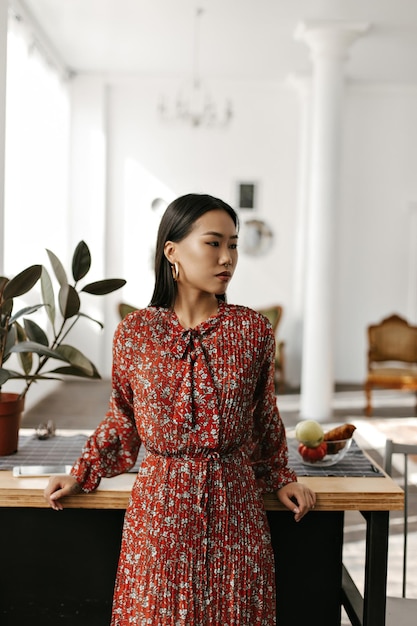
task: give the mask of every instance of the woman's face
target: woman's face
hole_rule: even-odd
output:
[[[181,242],[166,242],[165,247],[165,253],[170,263],[178,263],[179,275],[177,283],[179,289],[188,289],[213,294],[224,294],[235,270],[238,258],[237,245],[237,232],[233,221],[226,211],[219,209],[209,211],[196,220],[190,233]]]

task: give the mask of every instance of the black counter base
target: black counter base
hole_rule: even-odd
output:
[[[323,512],[314,511],[305,516],[300,522],[295,522],[292,513],[284,511],[268,511],[267,515],[270,527],[276,567],[277,607],[277,626],[305,626],[309,624],[320,624],[320,626],[339,626],[341,621],[342,553],[344,515],[343,511]]]
[[[108,626],[110,622],[113,589],[119,554],[124,510],[109,510],[65,509],[59,512],[48,509],[1,508],[0,513],[0,552],[1,558],[0,579],[0,625],[6,626]]]
[[[47,602],[47,607],[37,599],[32,601],[28,599],[25,600],[23,605],[9,605],[8,608],[0,612],[0,625],[6,626],[109,626],[111,615],[111,601],[85,600],[81,602],[74,603],[74,600],[69,599],[59,602]]]
[[[119,554],[124,510],[65,509],[59,513],[48,509],[0,508],[0,622],[2,626],[109,626],[113,589]],[[278,626],[304,626],[311,623],[318,623],[322,626],[336,626],[340,623],[342,566],[343,512],[311,512],[297,524],[290,513],[269,511],[268,516],[276,562]]]

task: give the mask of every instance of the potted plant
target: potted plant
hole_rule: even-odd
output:
[[[82,241],[76,246],[72,259],[72,284],[68,280],[66,271],[57,256],[48,249],[47,253],[59,288],[56,294],[50,275],[43,265],[33,265],[27,268],[10,280],[5,277],[0,277],[0,456],[16,452],[18,443],[18,433],[26,395],[33,383],[41,380],[56,379],[60,380],[62,376],[68,375],[86,378],[99,379],[100,375],[94,364],[79,350],[65,342],[70,331],[81,318],[88,319],[102,327],[102,323],[81,312],[81,300],[80,296],[82,292],[99,296],[108,294],[122,287],[126,281],[122,279],[106,279],[79,286],[91,268],[91,253],[86,243]],[[30,291],[40,279],[42,302],[14,312],[14,300]],[[24,387],[21,393],[8,393],[3,391],[3,386],[8,380],[23,379]],[[45,330],[29,316],[44,307],[46,312],[48,328]],[[18,355],[15,361],[19,370],[6,367],[7,362],[14,354]],[[50,360],[55,361],[55,367],[51,365]]]

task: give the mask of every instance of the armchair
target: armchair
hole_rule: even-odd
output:
[[[366,398],[366,405],[365,412],[367,416],[372,416],[371,390],[375,388],[382,388],[417,391],[417,326],[412,326],[404,319],[395,314],[383,319],[380,323],[369,325],[367,330],[368,344],[367,367],[367,374],[364,386]]]
[[[279,341],[277,337],[277,331],[283,312],[283,307],[280,305],[275,305],[262,309],[258,309],[258,312],[266,316],[269,320],[273,328],[276,339],[275,370],[275,381],[278,391],[281,392],[285,390],[285,359],[284,348],[285,344],[284,341]]]
[[[128,314],[134,311],[139,308],[124,302],[120,302],[118,305],[118,311],[121,321]]]

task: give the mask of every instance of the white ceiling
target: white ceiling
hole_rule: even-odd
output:
[[[23,7],[34,20],[66,67],[76,72],[109,73],[130,73],[158,76],[182,76],[192,72],[193,34],[196,7],[202,7],[205,13],[200,21],[201,33],[200,72],[206,78],[283,81],[289,74],[310,69],[309,53],[305,44],[295,41],[294,34],[297,24],[307,19],[351,20],[369,23],[372,29],[352,46],[347,71],[352,79],[376,82],[417,83],[417,0],[9,0],[12,5]]]

